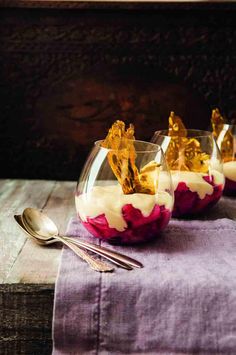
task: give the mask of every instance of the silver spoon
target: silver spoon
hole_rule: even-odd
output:
[[[20,228],[27,234],[29,238],[36,242],[38,244],[42,246],[49,245],[55,243],[56,243],[60,240],[53,238],[55,237],[46,239],[38,236],[33,236],[30,231],[28,231],[23,223],[22,219],[22,215],[14,215],[14,218]],[[132,269],[129,265],[122,262],[120,262],[114,258],[114,261],[112,257],[103,256],[119,266],[124,268],[128,270],[132,270]],[[74,244],[78,247],[77,242],[72,239],[73,238],[64,237],[65,239],[69,241],[69,243]],[[99,271],[111,271],[113,270],[109,265],[109,270],[96,270]],[[104,254],[99,254],[98,252],[94,252],[100,255],[104,256],[103,255]],[[103,267],[106,265],[103,261]],[[92,257],[89,255],[91,260]]]
[[[58,242],[58,239],[55,239],[54,237],[46,239],[43,238],[43,239],[37,235],[36,237],[34,236],[26,229],[24,223],[23,225],[22,216],[20,215],[14,215],[14,218],[20,228],[27,234],[29,238],[33,240],[38,244],[42,246],[53,244]],[[110,257],[106,255],[101,252],[100,253],[89,248],[86,250],[90,250],[100,255],[121,267],[122,267],[128,270],[132,270],[131,266],[116,259],[116,257],[113,258],[112,256]],[[73,239],[72,238],[64,237],[67,240],[71,243],[76,245],[78,246],[77,242]]]
[[[44,239],[38,237],[40,236],[34,236],[26,229],[24,223],[23,225],[22,216],[20,215],[14,215],[14,218],[18,225],[28,236],[31,239],[38,244],[42,246],[49,245],[55,243],[56,243],[60,240],[54,238]],[[101,262],[96,259],[93,259],[100,263],[100,266],[102,266],[104,270],[101,270],[101,268],[95,271],[111,271],[115,270],[103,262],[101,260]],[[128,265],[118,262],[116,262],[111,259],[112,262],[128,270],[132,270],[132,268]],[[80,251],[85,252],[85,250],[81,250],[73,240],[72,242],[72,238],[69,238],[65,237],[71,244],[75,244]],[[88,254],[91,261],[92,256]],[[82,258],[81,252],[79,256],[81,256]]]
[[[129,257],[103,247],[87,242],[80,240],[76,240],[72,238],[65,237],[59,236],[57,227],[51,219],[46,215],[36,209],[30,208],[26,208],[23,212],[22,217],[22,221],[27,230],[32,234],[40,239],[46,240],[50,240],[52,238],[69,241],[83,248],[94,252],[106,258],[120,266],[130,270],[132,266],[135,267],[144,267],[141,263]]]
[[[93,270],[101,272],[111,272],[115,269],[109,265],[108,264],[94,258],[90,255],[84,250],[83,250],[69,242],[64,242],[64,244],[65,244],[90,265]],[[33,240],[38,244],[42,246],[43,245],[48,245],[53,243],[58,242],[58,240],[54,238],[49,239],[51,240],[46,240],[40,239],[32,234],[26,229],[24,223],[23,225],[22,216],[20,215],[14,215],[14,217],[16,221],[23,231],[27,234],[29,238]]]

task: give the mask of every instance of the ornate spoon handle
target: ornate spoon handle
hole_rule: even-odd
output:
[[[97,259],[90,255],[87,251],[83,250],[74,244],[69,242],[63,238],[62,238],[58,236],[54,236],[56,237],[54,238],[59,240],[66,245],[72,250],[80,257],[89,264],[92,269],[96,271],[103,272],[111,272],[115,269],[113,267],[106,263]]]
[[[81,243],[73,238],[63,237],[64,238],[75,245],[80,247],[84,250],[89,250],[98,255],[99,255],[115,264],[127,270],[132,270],[132,266],[127,261],[125,262],[121,260],[127,260],[124,258],[126,257],[122,258],[124,259],[120,258],[120,254],[117,254],[112,251],[107,252],[106,249],[99,246],[85,243]]]

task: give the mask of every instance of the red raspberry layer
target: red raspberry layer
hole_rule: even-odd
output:
[[[127,228],[123,231],[119,231],[114,228],[110,228],[104,213],[94,218],[87,217],[87,222],[81,221],[85,227],[93,236],[112,243],[121,244],[133,244],[145,242],[150,240],[156,238],[161,231],[166,227],[169,221],[171,216],[171,212],[163,206],[155,205],[152,211],[149,216],[145,217],[140,210],[135,208],[130,204],[125,204],[122,209],[122,213],[123,217],[127,224]]]
[[[185,182],[180,182],[177,187],[174,193],[175,195],[175,200],[173,214],[172,212],[173,217],[184,217],[199,214],[205,212],[209,209],[214,205],[215,205],[220,198],[222,194],[223,188],[222,184],[218,185],[214,184],[213,180],[206,176],[204,180],[213,186],[213,193],[210,195],[207,194],[203,199],[200,199],[197,192],[192,192],[188,187]]]

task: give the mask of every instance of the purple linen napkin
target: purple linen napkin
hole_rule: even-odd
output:
[[[236,354],[236,222],[225,218],[220,220],[202,221],[181,221],[173,220],[163,234],[156,242],[134,247],[115,247],[115,249],[137,259],[144,264],[144,268],[127,271],[117,267],[114,273],[99,273],[92,270],[66,247],[63,252],[55,293],[53,325],[53,338],[54,342],[53,355],[66,354],[103,354],[149,354]],[[76,219],[72,219],[68,227],[67,235],[80,236],[85,239],[94,241]]]

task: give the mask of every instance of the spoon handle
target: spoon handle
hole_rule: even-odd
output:
[[[89,264],[92,269],[96,271],[103,272],[110,272],[114,270],[115,269],[106,263],[95,258],[89,254],[84,250],[80,249],[79,247],[59,236],[54,236],[56,237],[54,238],[59,240],[66,245],[72,250],[80,257]]]
[[[80,240],[77,237],[76,239],[69,237],[62,237],[69,241],[69,240],[75,244],[82,247],[82,248],[95,252],[100,255],[107,258],[108,259],[115,261],[115,260],[122,263],[130,265],[132,267],[142,268],[143,267],[142,263],[132,258],[122,254],[101,246],[87,242]]]
[[[103,251],[96,250],[92,248],[81,246],[77,241],[72,238],[64,237],[73,244],[78,246],[78,244],[82,248],[86,250],[89,250],[98,255],[99,255],[115,264],[118,266],[128,270],[132,270],[132,269],[131,265],[126,262],[124,262],[120,260],[116,256],[108,255],[107,254],[102,252]]]

